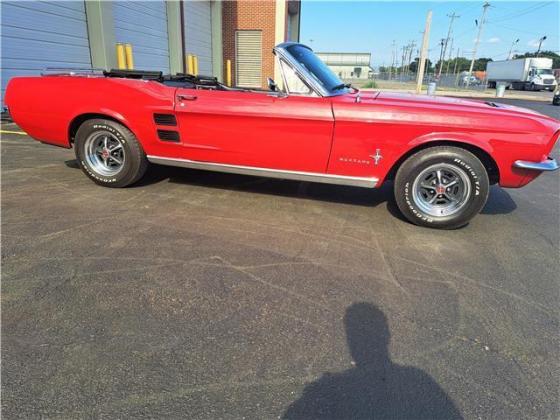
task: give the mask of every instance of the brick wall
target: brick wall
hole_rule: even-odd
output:
[[[224,81],[226,78],[226,60],[231,60],[232,64],[232,83],[236,84],[235,65],[235,32],[238,30],[262,30],[262,87],[266,88],[267,84],[266,77],[274,77],[274,58],[272,51],[275,45],[275,1],[236,0],[236,1],[226,1],[222,2],[222,27],[223,39]]]

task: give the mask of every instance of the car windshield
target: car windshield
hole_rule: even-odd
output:
[[[552,70],[550,69],[537,69],[536,72],[536,74],[541,75],[550,75],[552,74]]]
[[[349,89],[344,84],[332,70],[308,48],[301,45],[292,45],[286,49],[301,66],[305,68],[313,78],[325,88],[329,93],[336,93],[345,92]]]

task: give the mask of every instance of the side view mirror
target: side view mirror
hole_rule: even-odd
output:
[[[274,80],[272,78],[268,77],[267,80],[267,82],[269,90],[274,92],[278,91],[278,87]]]

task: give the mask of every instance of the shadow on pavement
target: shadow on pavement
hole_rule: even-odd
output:
[[[254,193],[308,199],[347,204],[374,207],[386,202],[388,211],[395,217],[407,223],[411,223],[402,214],[398,208],[394,199],[392,181],[387,181],[378,189],[370,189],[355,187],[309,183],[296,181],[262,178],[249,176],[154,165],[152,165],[144,177],[130,188],[147,186],[167,181],[173,183],[203,186],[209,188],[234,190]],[[505,190],[497,186],[492,186],[487,203],[481,214],[509,214],[518,207]],[[74,159],[65,161],[66,166],[75,169],[80,169],[78,162]]]
[[[385,314],[375,306],[368,303],[357,303],[347,308],[344,320],[349,349],[355,364],[354,368],[338,373],[324,375],[318,380],[305,388],[300,399],[294,402],[283,415],[284,419],[422,419],[458,419],[462,417],[452,401],[443,390],[427,373],[414,367],[398,365],[392,362],[388,353],[390,334]]]
[[[152,165],[145,177],[134,185],[139,187],[158,183],[167,180],[171,183],[202,186],[206,188],[213,188],[221,190],[232,190],[267,195],[316,200],[320,201],[364,206],[369,207],[375,207],[393,198],[391,186],[385,185],[378,189],[373,189],[294,181],[215,172],[181,168]]]
[[[481,214],[487,214],[491,215],[500,214],[508,214],[512,212],[518,207],[507,191],[496,185],[491,187],[489,195],[487,202],[485,206],[481,212]]]
[[[70,159],[72,160],[67,160],[64,162],[67,167],[74,169],[80,169],[80,167],[78,161],[75,159]]]

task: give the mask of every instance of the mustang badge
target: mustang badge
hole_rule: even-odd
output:
[[[383,157],[380,152],[380,149],[376,149],[376,151],[375,155],[369,155],[369,157],[373,159],[376,166],[379,162]]]

